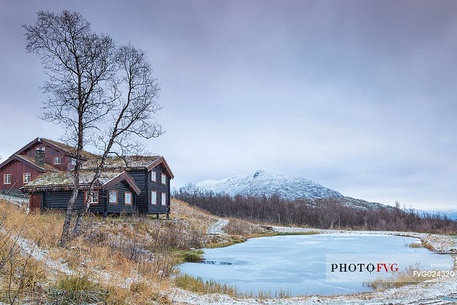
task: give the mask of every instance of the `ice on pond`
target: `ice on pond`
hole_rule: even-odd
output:
[[[396,273],[412,267],[418,267],[423,270],[452,270],[453,261],[451,256],[436,254],[424,248],[410,247],[412,243],[421,243],[415,238],[385,235],[343,234],[318,234],[316,235],[298,235],[267,237],[251,239],[244,243],[224,248],[204,249],[204,263],[186,263],[179,266],[180,271],[195,277],[200,277],[205,281],[211,280],[236,287],[238,291],[255,294],[260,291],[274,296],[277,292],[285,292],[292,296],[301,295],[333,295],[372,291],[365,283],[380,277],[390,278]]]

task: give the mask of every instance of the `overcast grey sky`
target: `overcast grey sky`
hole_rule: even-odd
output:
[[[110,34],[118,44],[131,43],[147,53],[161,88],[159,101],[164,107],[158,118],[167,131],[163,137],[146,142],[149,151],[165,156],[175,175],[174,187],[207,179],[219,179],[239,174],[252,174],[259,169],[308,178],[348,196],[393,205],[397,199],[404,206],[422,209],[456,208],[457,170],[457,1],[377,1],[321,0],[195,1],[191,0],[137,1],[49,1],[0,0],[0,156],[4,160],[37,136],[59,139],[62,129],[38,118],[45,95],[39,90],[46,79],[39,58],[26,52],[23,24],[33,25],[38,10],[48,10],[58,13],[65,9],[79,12],[90,22],[95,32]]]

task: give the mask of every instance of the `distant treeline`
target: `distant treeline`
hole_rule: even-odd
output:
[[[276,225],[289,226],[304,226],[325,229],[354,229],[425,232],[436,233],[444,233],[457,232],[457,222],[445,216],[437,214],[421,214],[411,209],[407,210],[394,207],[373,204],[372,208],[351,206],[349,198],[332,198],[313,200],[300,200],[288,201],[277,196],[265,197],[232,196],[210,193],[202,193],[182,188],[173,195],[179,199],[187,202],[191,205],[198,207],[218,216],[244,219]]]

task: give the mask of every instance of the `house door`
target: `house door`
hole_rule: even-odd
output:
[[[29,207],[30,211],[39,210],[41,210],[42,205],[43,193],[35,193],[31,195],[29,201]]]

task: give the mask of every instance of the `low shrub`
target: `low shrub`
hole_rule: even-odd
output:
[[[237,219],[232,218],[224,228],[223,230],[228,234],[235,235],[250,236],[264,233],[267,231],[265,229],[258,225],[253,224],[249,222],[238,219]]]
[[[70,275],[62,278],[58,280],[56,286],[50,289],[49,298],[49,304],[60,304],[64,305],[79,304],[90,304],[102,302],[107,298],[108,294],[107,290],[89,280],[86,275]]]
[[[408,245],[408,247],[413,248],[421,248],[424,246],[420,243],[412,243]]]
[[[198,262],[202,261],[202,259],[204,252],[203,250],[188,250],[190,251],[185,251],[181,252],[182,260],[185,262]]]

